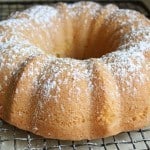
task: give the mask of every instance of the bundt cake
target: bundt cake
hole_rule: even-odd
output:
[[[9,123],[17,127],[47,138],[53,138],[67,140],[93,139],[114,135],[120,132],[138,129],[150,124],[150,20],[140,13],[133,10],[121,9],[112,4],[102,6],[93,2],[79,2],[72,4],[59,3],[51,6],[35,6],[21,12],[16,12],[7,20],[0,22],[0,118]]]

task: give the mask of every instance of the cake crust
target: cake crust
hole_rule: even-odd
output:
[[[150,125],[150,21],[143,15],[136,11],[124,9],[120,9],[116,6],[111,4],[103,6],[94,2],[80,2],[72,4],[60,3],[52,6],[35,6],[21,12],[16,12],[7,20],[0,22],[0,117],[5,121],[21,129],[26,130],[41,136],[48,138],[67,140],[72,140],[93,139],[110,136],[122,132],[141,128]]]

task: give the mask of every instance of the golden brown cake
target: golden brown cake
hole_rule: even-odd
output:
[[[68,140],[94,139],[114,135],[120,132],[138,129],[150,124],[150,21],[140,13],[132,10],[120,9],[116,6],[111,4],[103,6],[93,2],[79,2],[72,4],[59,3],[52,6],[35,6],[22,12],[16,12],[7,20],[0,22],[0,117],[7,122],[20,128],[48,138],[52,138]]]

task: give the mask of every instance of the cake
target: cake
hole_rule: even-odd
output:
[[[70,140],[95,139],[118,134],[118,133],[138,129],[150,125],[150,20],[137,11],[125,9],[119,9],[116,5],[110,4],[103,6],[94,2],[78,2],[72,4],[58,3],[51,6],[41,5],[34,6],[26,10],[12,14],[8,19],[0,22],[0,118],[9,123],[19,128],[47,138]]]

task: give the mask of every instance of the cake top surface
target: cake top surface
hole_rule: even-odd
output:
[[[38,71],[39,66],[48,73],[42,73],[40,81],[35,78],[35,86],[41,82],[42,86],[42,91],[45,96],[46,97],[42,99],[49,99],[49,94],[54,88],[59,93],[60,88],[59,85],[66,84],[70,81],[66,81],[71,77],[75,80],[81,80],[84,78],[89,83],[87,93],[92,90],[93,87],[91,79],[92,78],[93,66],[96,63],[103,63],[108,70],[114,75],[121,78],[128,88],[129,92],[131,88],[135,88],[135,92],[137,91],[132,82],[133,77],[135,77],[137,81],[141,83],[150,79],[146,79],[144,73],[137,74],[142,68],[145,61],[145,55],[150,49],[150,26],[145,28],[143,21],[143,17],[139,18],[136,16],[140,13],[130,10],[119,9],[113,5],[108,5],[104,7],[100,5],[93,2],[79,2],[74,4],[60,4],[52,6],[35,6],[28,9],[22,12],[17,12],[11,16],[8,20],[0,22],[0,64],[0,72],[4,71],[9,72],[3,78],[0,87],[2,91],[3,86],[9,83],[9,78],[16,74],[16,70],[19,71],[20,65],[23,64],[27,64],[29,58],[33,59],[40,55],[45,58],[45,62],[35,62],[37,63],[27,74],[23,74],[21,78],[25,78],[35,73],[40,74]],[[67,13],[66,17],[70,16],[73,17],[77,17],[81,15],[84,11],[88,11],[89,15],[94,19],[100,14],[103,14],[103,9],[111,9],[113,10],[109,18],[106,17],[106,22],[111,18],[118,21],[122,26],[131,26],[131,31],[130,35],[126,34],[122,37],[122,41],[129,39],[134,42],[128,42],[120,45],[116,51],[105,55],[100,58],[96,59],[79,60],[71,58],[58,58],[55,56],[45,55],[42,49],[34,45],[27,39],[25,39],[23,35],[17,28],[20,28],[21,31],[28,28],[32,28],[32,21],[39,25],[44,27],[51,26],[51,22],[56,17],[59,21],[65,17],[59,14],[62,10]],[[68,76],[65,81],[59,80],[55,80],[65,71],[67,71],[66,77]],[[136,41],[134,37],[138,38],[138,36],[142,36],[142,39]],[[76,85],[76,92],[80,92],[80,87]],[[130,72],[131,77],[127,77],[125,72]],[[136,27],[132,25],[133,21],[137,23]],[[20,62],[24,57],[24,60],[21,64],[16,62],[16,61]],[[49,67],[49,63],[55,64],[50,66]],[[149,65],[146,67],[149,71]],[[47,74],[51,74],[51,76],[47,76]],[[53,99],[57,99],[57,97]]]

